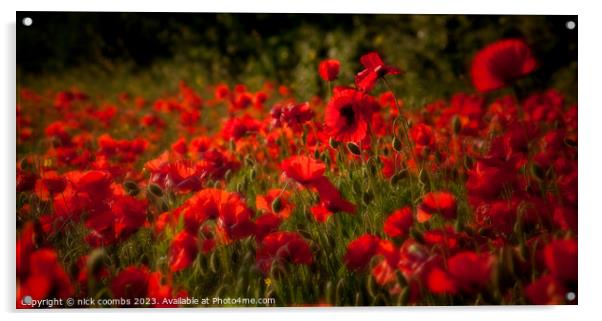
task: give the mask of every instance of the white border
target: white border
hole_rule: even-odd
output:
[[[192,313],[198,318],[277,320],[294,320],[343,318],[347,320],[389,320],[393,319],[422,320],[528,320],[533,319],[559,320],[594,319],[599,309],[601,264],[600,253],[602,218],[600,207],[602,152],[601,110],[602,110],[600,57],[602,53],[600,41],[601,13],[594,1],[578,0],[499,0],[495,2],[484,0],[422,0],[416,1],[372,0],[368,1],[278,0],[251,1],[247,0],[189,1],[172,0],[153,3],[147,1],[83,0],[24,1],[8,0],[2,2],[2,41],[0,46],[1,96],[4,101],[1,118],[4,123],[0,126],[1,176],[0,203],[2,207],[2,241],[0,261],[1,277],[0,303],[5,319],[36,320],[97,320],[133,318],[164,321],[190,318]],[[579,50],[578,64],[585,67],[579,70],[579,207],[580,211],[579,234],[579,306],[541,307],[524,306],[508,307],[459,307],[355,308],[338,308],[214,309],[146,310],[57,311],[15,312],[14,307],[14,223],[15,115],[15,13],[17,11],[135,11],[206,12],[319,12],[360,13],[507,14],[578,14]]]

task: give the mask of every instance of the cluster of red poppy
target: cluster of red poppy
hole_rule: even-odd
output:
[[[400,76],[403,70],[389,65],[374,51],[359,58],[363,67],[350,86],[335,86],[327,101],[317,96],[306,102],[297,102],[290,88],[267,83],[255,93],[240,83],[233,88],[221,83],[198,92],[182,81],[176,95],[149,101],[122,93],[115,104],[99,104],[76,88],[50,96],[22,88],[17,112],[18,140],[17,187],[17,307],[27,308],[23,296],[35,299],[91,296],[102,290],[114,298],[183,298],[192,290],[179,275],[192,275],[202,268],[194,263],[222,248],[253,248],[257,278],[277,277],[274,271],[297,265],[311,268],[311,273],[324,267],[324,256],[316,252],[337,253],[336,246],[343,248],[342,256],[328,256],[330,270],[352,279],[368,278],[379,290],[403,304],[556,304],[577,303],[577,106],[566,104],[562,95],[552,89],[522,97],[492,91],[512,86],[539,66],[528,45],[518,38],[495,42],[476,53],[470,72],[477,93],[456,93],[449,101],[441,100],[410,110],[391,90],[385,77]],[[119,247],[148,240],[141,247],[154,247],[152,242],[168,244],[154,249],[167,259],[118,265]],[[343,220],[349,229],[331,242],[317,242],[306,230],[319,225],[331,230]],[[329,58],[319,63],[318,74],[327,82],[339,81],[340,62]],[[73,254],[68,244],[78,244],[84,252],[74,260]],[[324,294],[308,304],[330,303]],[[165,306],[157,300],[151,306]],[[296,302],[277,302],[285,306]]]

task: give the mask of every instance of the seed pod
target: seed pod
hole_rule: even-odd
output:
[[[282,211],[282,201],[280,195],[273,200],[271,204],[271,208],[274,213],[276,213],[280,212],[281,209]]]
[[[161,204],[161,210],[162,212],[166,212],[169,211],[169,205],[166,201],[162,201]]]
[[[314,158],[316,159],[320,159],[320,153],[318,149],[317,148],[314,152]]]
[[[361,153],[361,151],[358,145],[353,142],[348,142],[347,145],[348,150],[353,154],[359,156]]]
[[[331,148],[336,149],[339,147],[340,143],[337,141],[332,137],[330,137],[329,140],[329,144]]]
[[[128,195],[133,196],[137,195],[140,191],[140,189],[136,183],[132,181],[126,181],[125,183],[124,181],[124,186]]]
[[[400,152],[402,149],[402,145],[400,140],[395,136],[392,141],[392,146],[395,151]]]
[[[148,185],[148,189],[151,193],[157,197],[161,197],[163,196],[163,192],[162,188],[158,185],[153,183]]]

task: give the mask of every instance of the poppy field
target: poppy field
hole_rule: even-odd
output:
[[[288,83],[267,80],[255,89],[243,82],[192,83],[180,80],[176,90],[152,99],[122,91],[109,101],[75,87],[43,90],[17,87],[16,246],[16,308],[44,308],[306,306],[356,306],[577,304],[578,170],[577,104],[566,98],[567,93],[548,85],[528,92],[518,84],[546,65],[546,57],[536,55],[528,41],[519,37],[502,37],[483,46],[471,58],[467,76],[472,88],[420,104],[409,104],[398,91],[412,65],[400,65],[375,49],[358,53],[357,65],[346,65],[335,56],[318,57],[310,73],[319,77],[323,89],[300,101]]]

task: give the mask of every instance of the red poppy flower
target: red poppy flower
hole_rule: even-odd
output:
[[[471,73],[473,83],[477,90],[481,92],[486,92],[507,86],[515,79],[530,73],[536,68],[537,63],[528,45],[522,39],[507,39],[497,41],[485,47],[476,54],[472,62]]]
[[[225,98],[229,96],[230,95],[230,91],[227,85],[225,84],[220,84],[215,87],[215,91],[214,93],[215,99],[220,100]]]
[[[466,182],[466,187],[470,195],[481,198],[496,198],[502,191],[504,187],[513,183],[516,176],[512,167],[507,164],[494,164],[479,160],[472,169],[468,171],[468,178]]]
[[[177,272],[187,268],[192,264],[196,257],[198,252],[197,240],[195,236],[185,230],[184,230],[174,236],[170,245],[169,254],[169,263],[171,272]]]
[[[355,78],[355,83],[358,88],[363,91],[367,92],[371,90],[374,86],[376,82],[379,78],[383,77],[388,74],[396,75],[401,73],[401,70],[399,69],[385,64],[379,55],[375,52],[371,52],[362,56],[360,59],[361,64],[363,65],[365,69],[358,73]]]
[[[338,60],[334,59],[327,59],[322,61],[321,61],[319,65],[319,73],[322,78],[326,81],[331,81],[335,80],[338,76],[340,68],[340,63]]]
[[[320,202],[324,204],[328,209],[329,211],[334,212],[343,211],[348,213],[355,214],[356,210],[355,205],[343,198],[340,192],[332,183],[327,177],[323,176],[313,181],[311,184],[312,187],[316,188],[320,196]]]
[[[111,209],[115,217],[115,235],[117,239],[128,237],[145,224],[146,220],[148,204],[146,200],[138,200],[137,198],[129,196],[116,196],[111,205]]]
[[[337,87],[333,91],[333,96],[326,107],[325,118],[325,122],[328,134],[333,137],[338,141],[345,142],[358,142],[363,140],[366,136],[368,132],[368,125],[371,120],[371,114],[379,109],[378,103],[371,97],[364,93],[351,88]]]
[[[306,185],[314,181],[318,178],[323,176],[326,168],[325,164],[311,157],[302,155],[300,156],[293,156],[286,159],[280,164],[280,168],[283,170],[287,177],[294,179],[301,184]]]
[[[263,273],[267,274],[270,270],[273,264],[282,264],[288,262],[299,265],[301,264],[310,265],[313,261],[313,256],[308,244],[298,233],[281,231],[269,234],[263,238],[256,251],[256,261],[259,268]]]
[[[567,291],[565,287],[555,278],[551,275],[545,275],[529,284],[525,289],[525,295],[532,304],[541,305],[556,305],[564,303],[565,298]]]
[[[312,215],[317,222],[323,223],[327,221],[329,217],[333,214],[324,203],[318,203],[310,208],[310,211]]]
[[[368,234],[364,234],[348,244],[346,253],[343,258],[345,264],[349,270],[362,270],[366,268],[372,258],[378,251],[380,242],[380,238],[376,236]]]
[[[275,127],[280,127],[285,124],[294,131],[298,132],[302,130],[302,125],[308,122],[313,118],[315,114],[308,103],[294,104],[296,103],[287,103],[285,104],[278,104],[274,106],[270,112],[272,119],[272,125]]]
[[[43,200],[49,200],[50,197],[63,191],[67,185],[67,182],[64,176],[59,175],[56,171],[48,171],[43,173],[37,181],[35,185],[35,192],[38,197]]]
[[[47,298],[67,298],[73,296],[74,290],[72,283],[61,264],[59,263],[57,253],[52,249],[40,249],[30,254],[28,260],[29,264],[27,276],[19,281],[17,291],[17,308],[26,308],[31,307],[22,305],[23,297],[28,296],[36,300],[41,300]]]
[[[176,211],[179,215],[183,215],[184,225],[189,232],[195,235],[198,233],[198,229],[206,220],[213,219],[217,220],[218,225],[228,239],[233,240],[244,238],[252,234],[255,229],[254,223],[251,219],[252,212],[246,205],[242,198],[237,194],[218,189],[209,188],[201,190],[188,200],[179,208]]]
[[[446,219],[453,219],[456,217],[457,205],[456,199],[454,195],[448,192],[440,191],[442,192],[431,192],[427,194],[423,197],[422,202],[418,209],[417,218],[418,222],[422,223],[429,220],[433,214],[438,213],[442,215]]]
[[[479,254],[474,252],[467,251],[458,253],[448,259],[448,272],[454,280],[459,289],[467,293],[473,293],[482,289],[488,285],[491,280],[495,260],[494,256],[488,253],[483,253]]]
[[[272,213],[268,213],[263,215],[262,215],[255,220],[255,236],[257,240],[261,240],[268,234],[276,231],[282,222],[283,217]]]
[[[457,291],[457,287],[455,282],[453,278],[445,271],[439,267],[435,267],[428,272],[427,279],[427,286],[429,290],[433,293],[438,294],[455,294]]]
[[[578,250],[577,241],[574,239],[568,239],[564,240],[557,240],[553,241],[544,248],[544,258],[546,266],[554,277],[555,276],[559,280],[566,282],[570,282],[577,281],[578,269]]]
[[[413,218],[412,209],[409,207],[404,207],[393,212],[386,220],[384,224],[384,231],[388,236],[393,238],[398,237],[404,237],[408,234],[409,230],[413,223]]]
[[[421,153],[424,148],[433,148],[435,145],[435,136],[433,128],[423,123],[419,123],[415,125],[410,129],[410,136],[415,145],[417,155]]]
[[[246,116],[237,118],[230,118],[225,122],[221,131],[221,136],[226,140],[232,140],[236,141],[247,135],[253,134],[259,131],[261,124],[259,121],[247,115]]]
[[[142,298],[147,297],[150,274],[147,267],[141,266],[143,267],[130,266],[121,271],[111,282],[111,291],[114,299],[129,299],[129,306],[134,306],[134,298]],[[124,305],[128,307],[128,304]]]

